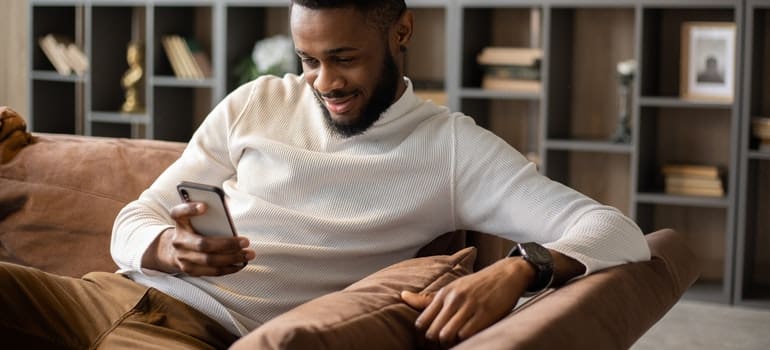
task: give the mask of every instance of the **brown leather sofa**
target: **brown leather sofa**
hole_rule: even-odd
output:
[[[0,259],[31,266],[56,274],[78,276],[90,271],[114,271],[116,267],[109,256],[110,233],[115,215],[128,202],[136,198],[166,166],[179,156],[185,144],[159,141],[119,139],[47,134],[33,134],[30,144],[0,140],[0,152],[14,146],[14,155],[0,163]],[[693,254],[678,235],[670,230],[661,230],[645,236],[653,254],[652,260],[614,267],[574,281],[524,304],[503,320],[456,346],[457,349],[621,349],[629,347],[670,309],[697,277]],[[424,256],[454,250],[464,245],[475,245],[478,249],[477,269],[505,254],[511,243],[476,233],[453,233],[423,250]],[[369,348],[432,347],[417,336],[411,335],[397,344],[381,340],[401,336],[392,325],[385,325],[386,331],[375,334],[360,327],[356,328]],[[304,313],[307,308],[298,308],[293,317],[280,318],[263,326],[270,333],[282,331],[297,336],[291,322],[308,322],[314,312]],[[338,332],[333,336],[314,334],[312,338],[320,341],[316,348],[358,348]],[[400,309],[401,325],[408,333],[417,313],[404,305],[395,305]],[[317,310],[335,310],[340,299],[350,304],[350,297],[324,298],[313,305],[327,303]],[[291,344],[311,344],[287,341],[282,335],[281,340],[261,343],[267,348],[302,348]],[[368,291],[382,280],[374,278],[361,290]],[[328,326],[335,326],[334,318],[322,312]],[[391,304],[400,304],[397,295],[388,295]],[[411,269],[425,260],[413,259]],[[468,261],[474,254],[464,254],[461,260]],[[407,273],[391,268],[388,273]]]

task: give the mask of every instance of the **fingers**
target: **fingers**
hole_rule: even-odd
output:
[[[255,258],[255,252],[248,248],[251,242],[245,237],[209,237],[200,235],[195,232],[190,223],[190,218],[205,213],[206,207],[204,203],[192,202],[178,205],[171,209],[170,216],[176,221],[176,229],[170,241],[174,264],[181,272],[193,276],[218,276],[236,272],[243,268],[247,262]]]
[[[416,327],[421,330],[427,330],[429,326],[431,326],[434,320],[441,310],[443,305],[443,295],[441,289],[432,299],[428,306],[427,306],[416,320],[415,323]]]
[[[401,296],[402,300],[408,304],[409,306],[418,310],[422,310],[426,308],[430,303],[433,299],[433,293],[425,294],[421,294],[408,291],[402,291]]]
[[[439,312],[430,324],[429,328],[426,332],[426,337],[431,340],[438,340],[443,346],[447,347],[456,343],[459,339],[458,332],[473,314],[475,303],[468,300],[465,294],[452,291],[447,292],[439,291],[444,293],[443,302]]]

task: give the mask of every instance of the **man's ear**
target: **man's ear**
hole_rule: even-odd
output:
[[[410,10],[406,10],[394,25],[394,29],[392,33],[392,42],[394,43],[393,48],[395,48],[394,56],[399,54],[405,52],[411,39],[413,32],[413,23],[414,21],[413,14]]]

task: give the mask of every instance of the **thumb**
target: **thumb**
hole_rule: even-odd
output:
[[[422,294],[416,293],[409,291],[402,291],[401,296],[402,300],[407,303],[411,307],[420,310],[425,309],[432,301],[435,293],[428,293]]]

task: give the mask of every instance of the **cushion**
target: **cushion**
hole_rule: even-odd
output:
[[[468,247],[452,255],[431,256],[411,259],[392,265],[372,274],[342,290],[309,301],[266,323],[237,342],[235,348],[282,349],[405,349],[431,347],[420,331],[413,324],[420,313],[403,302],[400,297],[401,291],[436,291],[458,278],[471,273],[476,256],[476,248]]]
[[[112,225],[119,210],[132,200],[136,199],[169,164],[178,158],[185,144],[159,141],[116,139],[35,133],[35,142],[23,147],[11,161],[0,165],[0,203],[4,208],[0,222],[0,239],[6,254],[22,264],[58,274],[77,277],[91,271],[113,271],[117,269],[109,253]]]

